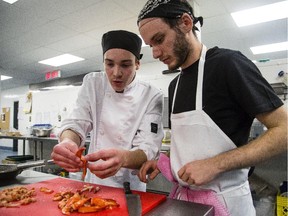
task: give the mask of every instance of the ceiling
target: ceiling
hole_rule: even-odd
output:
[[[14,77],[12,79],[1,81],[1,90],[3,90],[45,81],[45,73],[51,71],[59,69],[63,78],[95,71],[103,70],[101,40],[102,34],[110,30],[123,29],[138,33],[136,22],[137,17],[146,0],[48,0],[21,0],[11,5],[0,0],[0,74]],[[287,19],[278,20],[256,25],[238,28],[229,13],[241,10],[277,2],[280,0],[196,0],[194,5],[199,11],[198,15],[203,16],[204,20],[202,31],[202,41],[209,47],[216,46],[239,50],[252,60],[257,59],[287,59],[287,51],[254,56],[248,47],[273,43],[287,41]],[[84,58],[84,61],[58,67],[46,66],[37,62],[39,61],[65,53],[72,54]],[[143,54],[142,64],[155,61],[152,57],[150,48],[145,46],[142,50]]]

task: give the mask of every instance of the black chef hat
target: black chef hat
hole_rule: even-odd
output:
[[[156,17],[161,18],[179,18],[181,17],[183,13],[188,13],[193,19],[193,23],[196,24],[199,20],[201,27],[203,23],[203,18],[201,17],[195,17],[193,11],[193,9],[187,1],[179,0],[148,0],[141,11],[138,17],[137,23],[138,25],[141,20],[148,18]]]
[[[113,30],[115,31],[110,31],[104,34],[102,38],[102,42],[103,56],[107,50],[115,48],[125,49],[125,50],[129,51],[135,55],[138,60],[140,60],[142,56],[142,54],[140,54],[142,43],[142,42],[141,38],[137,35],[131,32],[123,30]]]

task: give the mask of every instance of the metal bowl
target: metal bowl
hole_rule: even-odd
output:
[[[38,128],[33,128],[33,130],[32,134],[38,137],[49,137],[51,132],[53,128],[48,129]]]

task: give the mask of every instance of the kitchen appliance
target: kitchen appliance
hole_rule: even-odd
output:
[[[141,205],[140,196],[137,194],[133,194],[130,189],[130,182],[124,182],[124,190],[126,198],[127,208],[128,208],[129,216],[141,216],[142,208],[141,210]]]

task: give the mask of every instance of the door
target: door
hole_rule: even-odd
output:
[[[19,105],[19,101],[14,101],[13,112],[13,129],[14,127],[17,131],[18,129],[18,117]],[[13,140],[13,151],[18,151],[18,140]]]

